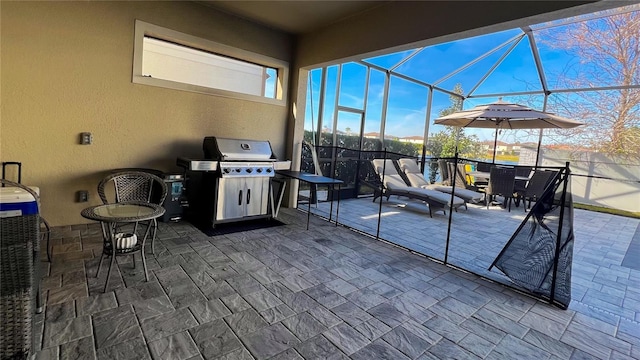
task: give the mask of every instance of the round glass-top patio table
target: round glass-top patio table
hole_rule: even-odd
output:
[[[104,222],[134,222],[148,220],[162,216],[166,210],[162,207],[155,204],[140,202],[129,202],[125,203],[118,203],[93,206],[82,210],[81,216],[88,219]]]
[[[115,256],[122,255],[132,255],[138,251],[141,255],[146,280],[148,281],[148,275],[144,251],[144,244],[148,235],[149,226],[141,240],[137,240],[134,246],[126,248],[118,248],[116,245],[116,231],[118,223],[136,223],[133,233],[134,235],[137,227],[137,222],[155,219],[163,215],[166,211],[162,206],[150,203],[142,202],[124,202],[122,203],[117,203],[92,206],[81,211],[81,216],[88,219],[98,221],[101,223],[103,235],[103,250],[95,277],[99,277],[100,270],[104,256],[111,256],[111,260],[105,284],[104,291],[106,292],[112,268],[115,264]],[[133,264],[135,268],[135,258]]]

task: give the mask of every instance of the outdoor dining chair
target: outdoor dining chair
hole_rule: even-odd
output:
[[[490,172],[492,165],[491,163],[483,162],[477,162],[475,166],[475,170],[481,172]]]
[[[554,177],[557,172],[553,171],[543,170],[536,170],[533,174],[531,178],[528,182],[526,187],[522,190],[517,189],[516,192],[518,199],[523,201],[523,206],[526,211],[531,208],[532,201],[536,201],[541,198],[548,184],[552,181]],[[526,207],[524,203],[528,200],[528,205],[527,203]]]
[[[490,176],[487,187],[485,190],[487,209],[488,209],[493,200],[494,196],[498,195],[504,198],[503,208],[508,204],[508,209],[510,213],[511,203],[515,196],[515,168],[507,168],[494,166],[490,170]]]
[[[516,177],[521,178],[530,178],[533,168],[530,166],[517,166],[515,167],[516,173]],[[522,180],[516,179],[515,182],[515,191],[518,192],[524,191],[527,185],[528,181],[529,180]],[[518,199],[516,199],[516,206],[518,206]]]
[[[150,173],[141,171],[121,171],[109,175],[100,181],[98,188],[98,192],[101,199],[104,204],[124,202],[148,202],[158,205],[162,205],[168,193],[168,188],[164,181],[159,177]],[[143,226],[152,227],[151,244],[152,252],[155,256],[155,240],[157,233],[157,219],[154,218],[142,224]],[[139,224],[135,222],[133,234],[135,233]]]
[[[488,186],[488,182],[487,178],[480,177],[474,176],[470,176],[471,181],[475,188],[475,191],[484,192],[484,189]],[[481,162],[475,162],[473,165],[473,171],[476,172],[489,173],[490,169],[493,165],[491,163]]]

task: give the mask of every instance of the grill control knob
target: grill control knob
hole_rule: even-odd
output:
[[[235,172],[236,171],[238,173],[242,172],[241,171],[241,169],[240,168],[236,168]]]
[[[230,171],[230,169],[228,168],[224,168],[223,171],[225,173],[229,173]]]
[[[266,171],[267,173],[271,173],[272,171],[272,169],[271,168],[267,168]]]
[[[255,170],[259,173],[262,173],[262,168],[258,168]]]
[[[250,168],[246,169],[247,174],[248,173],[251,173],[253,171],[251,170],[253,169]]]

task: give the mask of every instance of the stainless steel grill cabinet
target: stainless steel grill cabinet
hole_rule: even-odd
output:
[[[200,222],[210,223],[213,227],[218,223],[237,221],[259,218],[271,217],[273,213],[273,197],[271,180],[274,176],[277,167],[289,167],[291,162],[278,162],[268,141],[237,139],[213,137],[205,137],[203,141],[204,160],[198,160],[178,159],[178,165],[183,167],[187,171],[191,171],[187,187],[189,196],[189,203],[195,205],[195,214]],[[204,171],[199,171],[201,176],[194,173],[200,169]]]

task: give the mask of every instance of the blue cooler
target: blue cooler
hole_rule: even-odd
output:
[[[40,217],[36,198],[26,190],[18,187],[0,187],[0,317],[3,329],[0,333],[0,358],[26,358],[35,353],[34,337],[33,333],[35,312],[37,307],[36,296],[39,292],[39,259],[39,235]],[[38,195],[38,188],[31,188]]]
[[[3,218],[19,216],[33,215],[38,213],[37,203],[32,194],[22,188],[14,187],[0,187],[0,218]],[[40,190],[36,187],[29,187],[38,194]]]

